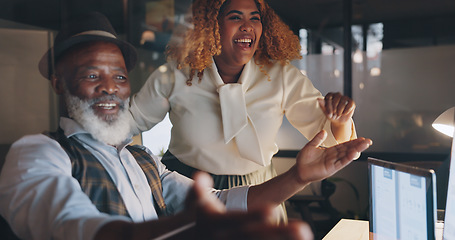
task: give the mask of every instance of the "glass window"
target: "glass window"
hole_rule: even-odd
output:
[[[355,120],[359,135],[371,137],[375,142],[369,151],[378,152],[413,153],[440,153],[447,154],[450,150],[450,141],[431,127],[432,122],[443,112],[454,104],[453,90],[455,89],[455,80],[453,82],[455,55],[451,54],[455,51],[455,41],[441,44],[436,41],[432,44],[427,44],[431,38],[440,39],[447,39],[447,37],[437,34],[433,36],[429,33],[421,32],[422,36],[396,36],[396,31],[405,31],[406,25],[399,27],[400,23],[390,22],[371,24],[367,27],[366,42],[366,52],[362,51],[364,60],[357,62],[353,57],[353,97],[357,104]],[[384,49],[384,41],[390,41],[388,47]],[[410,25],[411,27],[418,27],[419,23]],[[441,27],[434,24],[433,28]]]
[[[454,105],[453,91],[455,87],[454,75],[455,51],[455,32],[447,29],[455,29],[455,21],[451,18],[444,21],[431,20],[432,24],[408,21],[404,23],[392,21],[352,26],[352,97],[356,102],[357,106],[354,118],[358,135],[372,138],[375,144],[367,151],[376,152],[447,154],[450,150],[450,139],[434,130],[431,125],[438,115]],[[341,41],[343,32],[338,28],[319,30],[317,38],[310,38],[311,29],[303,29],[299,31],[302,45],[303,59],[294,63],[312,80],[315,86],[324,94],[333,91],[343,92],[343,56],[344,48]],[[281,150],[298,149],[295,145],[289,145],[288,142],[297,142],[285,138],[292,127],[285,120],[278,143]],[[419,35],[406,29],[418,29],[420,25],[423,30],[418,31]],[[308,52],[309,46],[319,46],[319,49]]]

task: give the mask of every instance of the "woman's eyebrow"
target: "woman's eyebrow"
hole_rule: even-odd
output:
[[[232,10],[230,11],[225,15],[234,14],[234,13],[237,14],[241,14],[241,15],[244,13],[238,10]],[[258,11],[254,11],[249,14],[253,15],[257,14],[260,15],[260,12]]]
[[[238,10],[233,10],[229,11],[226,15],[233,14],[242,14],[244,13]]]

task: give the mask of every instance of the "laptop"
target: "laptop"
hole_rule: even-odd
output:
[[[419,240],[436,240],[437,207],[436,198],[436,176],[434,170],[420,168],[398,163],[377,159],[368,157],[370,214],[369,222],[370,228],[370,240],[402,240],[406,239]]]

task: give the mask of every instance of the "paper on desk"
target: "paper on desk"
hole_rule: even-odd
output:
[[[335,226],[322,240],[369,240],[369,221],[359,220],[345,219],[341,219]]]

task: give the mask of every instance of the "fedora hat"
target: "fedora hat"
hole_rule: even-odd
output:
[[[127,70],[129,71],[134,68],[137,60],[137,54],[135,48],[127,42],[119,39],[109,20],[102,14],[98,12],[93,12],[82,15],[80,15],[69,20],[67,23],[63,24],[55,39],[54,44],[43,56],[40,61],[38,66],[40,72],[45,78],[49,79],[53,73],[53,62],[61,56],[64,52],[77,44],[84,42],[97,41],[106,41],[116,44],[122,52]]]

